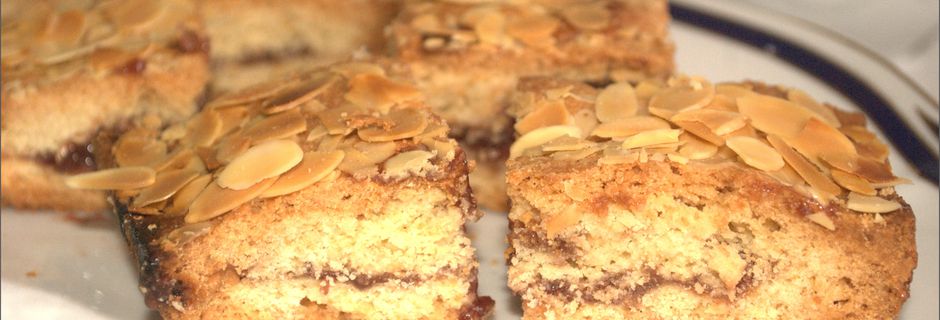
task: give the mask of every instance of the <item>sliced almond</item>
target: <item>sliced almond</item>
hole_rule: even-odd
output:
[[[205,110],[196,116],[187,123],[187,135],[182,139],[184,145],[203,147],[207,147],[213,144],[221,135],[223,123],[217,112],[210,110]]]
[[[193,179],[175,193],[169,206],[164,209],[164,214],[168,216],[179,216],[186,213],[190,205],[195,199],[208,185],[212,180],[212,175],[208,174],[204,174]]]
[[[520,137],[511,146],[509,159],[515,158],[521,155],[526,149],[537,147],[562,136],[569,136],[577,138],[581,137],[580,129],[576,126],[564,125],[559,125],[557,126],[552,126],[535,129]]]
[[[378,168],[377,163],[360,151],[359,151],[354,148],[347,148],[349,149],[344,149],[345,157],[338,167],[338,169],[353,176],[355,178],[360,180],[378,174]]]
[[[89,63],[93,69],[100,71],[111,70],[119,66],[124,65],[137,56],[133,53],[114,48],[96,48],[89,56]]]
[[[385,117],[393,124],[390,128],[375,127],[375,126],[358,130],[358,136],[365,141],[374,142],[379,142],[390,141],[409,138],[416,136],[421,133],[427,128],[428,124],[427,116],[417,109],[409,108],[399,108],[390,111]]]
[[[861,212],[872,213],[884,213],[896,211],[902,208],[901,204],[895,201],[888,200],[878,197],[862,195],[854,192],[850,192],[847,199],[847,203],[846,207],[852,210]]]
[[[280,92],[262,103],[262,108],[264,108],[264,113],[269,114],[273,114],[285,111],[296,107],[311,100],[328,88],[330,83],[337,79],[325,74],[317,74],[312,79],[302,82],[298,85],[292,88],[280,91]]]
[[[603,123],[613,122],[614,121],[631,117],[637,114],[638,104],[633,87],[629,83],[621,82],[619,83],[614,83],[608,86],[597,95],[595,108],[596,114],[599,121]]]
[[[550,47],[553,43],[553,39],[552,35],[560,24],[558,20],[548,15],[540,14],[533,14],[517,19],[511,19],[506,27],[506,33],[525,44],[530,46],[539,47]]]
[[[309,130],[308,129],[308,134],[306,138],[305,137],[305,141],[310,142],[316,141],[322,138],[328,134],[326,127],[322,125],[316,125],[316,126]]]
[[[353,145],[354,148],[362,152],[366,156],[370,158],[375,163],[381,163],[397,153],[397,145],[393,142],[381,142],[377,143],[363,142],[358,142]]]
[[[153,22],[163,13],[164,5],[163,1],[137,0],[124,1],[116,2],[116,5],[110,6],[106,10],[110,17],[112,22],[120,29],[141,29]]]
[[[181,188],[189,182],[199,176],[199,172],[185,169],[161,172],[157,174],[155,183],[141,190],[131,203],[131,206],[137,208],[143,207],[169,198]]]
[[[385,174],[392,177],[404,177],[412,174],[417,175],[421,174],[431,167],[430,159],[434,158],[434,154],[430,152],[421,150],[416,150],[400,153],[388,159],[385,163]]]
[[[679,154],[673,153],[667,153],[666,155],[669,160],[669,161],[681,164],[686,164],[688,163],[690,159],[686,157]]]
[[[586,108],[578,111],[574,114],[573,118],[575,125],[580,128],[583,136],[589,136],[596,127],[598,125],[598,121],[593,110],[588,108]]]
[[[770,146],[759,140],[754,138],[742,136],[732,137],[726,140],[726,145],[741,157],[746,164],[764,171],[772,171],[781,169],[785,165],[784,161],[778,152]]]
[[[721,136],[716,135],[713,131],[703,124],[699,122],[695,121],[676,121],[675,124],[684,130],[696,136],[697,137],[717,146],[721,146],[725,144],[725,138]]]
[[[856,168],[850,172],[874,184],[879,184],[894,181],[899,178],[894,176],[889,165],[888,164],[879,162],[875,160],[863,157],[859,157],[855,159]]]
[[[273,140],[252,147],[234,159],[219,173],[217,181],[218,185],[225,188],[237,190],[247,189],[265,179],[277,176],[289,170],[298,164],[304,158],[304,154],[298,143],[288,140]]]
[[[590,141],[585,140],[568,136],[563,136],[552,140],[542,146],[543,151],[549,152],[560,151],[572,151],[581,150],[595,145],[595,143]]]
[[[250,124],[241,132],[241,136],[249,140],[254,145],[272,140],[289,138],[307,130],[307,121],[297,108],[287,111],[272,115]]]
[[[256,198],[274,183],[276,178],[272,177],[261,181],[245,189],[237,190],[222,187],[215,183],[210,183],[196,198],[192,203],[184,219],[185,223],[197,223],[211,219],[226,213]]]
[[[847,189],[851,191],[866,195],[873,196],[877,194],[877,192],[868,181],[861,178],[853,174],[837,169],[832,169],[830,173],[835,182]]]
[[[696,78],[690,78],[682,80],[689,83],[670,87],[659,91],[653,96],[650,99],[648,108],[650,113],[665,119],[669,119],[677,113],[690,110],[698,109],[708,105],[715,95],[714,88],[709,82]]]
[[[735,112],[722,111],[710,109],[699,109],[682,112],[677,114],[670,119],[672,122],[689,121],[695,121],[703,124],[711,130],[715,134],[721,136],[732,132],[739,129],[747,124],[746,118],[740,114]]]
[[[351,104],[347,104],[339,107],[328,109],[317,114],[319,120],[326,128],[328,133],[332,135],[343,135],[348,134],[351,130],[348,125],[348,119],[354,116],[368,113],[362,108]]]
[[[221,164],[227,164],[238,156],[247,151],[250,146],[252,141],[245,137],[239,134],[237,134],[225,138],[218,144],[215,157],[219,162]]]
[[[161,162],[166,158],[167,146],[164,142],[146,138],[125,135],[118,139],[112,149],[115,160],[120,167],[141,166],[152,166]]]
[[[247,118],[248,114],[248,110],[247,107],[233,107],[229,108],[219,109],[216,111],[222,123],[222,126],[219,134],[223,136],[242,126]]]
[[[832,161],[831,164],[838,168],[849,171],[854,170],[857,153],[853,143],[842,133],[820,120],[815,118],[807,119],[802,130],[795,135],[789,138],[783,139],[812,162],[819,164],[826,160]]]
[[[656,129],[652,130],[644,131],[628,137],[623,141],[622,146],[625,149],[630,149],[643,147],[662,144],[678,142],[679,134],[683,131],[676,129]]]
[[[223,94],[208,103],[206,109],[221,108],[228,106],[239,105],[255,102],[275,95],[280,91],[290,87],[299,81],[299,79],[293,79],[285,81],[280,81],[264,82],[230,93]]]
[[[621,154],[606,154],[602,157],[598,159],[598,165],[611,165],[622,164],[635,163],[639,161],[639,152],[628,152]]]
[[[814,112],[824,121],[832,127],[837,128],[841,127],[841,124],[837,117],[831,108],[825,106],[819,103],[805,92],[798,89],[790,89],[787,93],[787,99],[793,102],[801,105]]]
[[[579,29],[593,31],[598,31],[604,29],[609,25],[611,17],[610,11],[604,6],[604,2],[598,2],[599,3],[576,4],[568,6],[561,10],[561,15],[572,25]]]
[[[542,105],[515,123],[514,129],[521,135],[523,135],[538,128],[556,125],[569,125],[574,123],[574,119],[570,114],[562,101],[556,100]]]
[[[767,171],[766,173],[780,181],[785,184],[789,186],[800,186],[804,185],[804,179],[791,167],[786,165],[779,170],[771,171]]]
[[[889,187],[893,187],[898,185],[907,184],[913,184],[912,180],[904,178],[897,177],[893,178],[895,179],[878,182],[871,183],[871,186],[878,189]]]
[[[591,133],[592,136],[604,138],[609,138],[624,137],[647,131],[655,130],[670,129],[669,123],[664,120],[655,117],[647,116],[635,116],[628,118],[622,119],[598,125]]]
[[[71,176],[65,179],[65,184],[71,188],[78,189],[107,190],[113,190],[134,189],[146,187],[155,182],[156,173],[151,167],[136,166],[138,167],[124,167],[112,169],[108,169]]]
[[[57,14],[51,15],[49,19],[46,21],[46,25],[41,34],[37,38],[45,41],[49,41],[60,45],[69,46],[76,45],[84,33],[86,26],[86,16],[84,12],[77,10],[70,10]]]
[[[805,216],[806,218],[815,223],[833,232],[836,228],[834,223],[825,212],[817,212]]]
[[[789,101],[765,95],[753,95],[738,98],[737,103],[739,111],[750,119],[750,124],[757,129],[766,133],[779,136],[782,138],[788,138],[797,135],[803,128],[808,120],[812,118],[820,118],[817,114],[808,109]]]
[[[331,135],[323,138],[320,142],[317,148],[317,151],[324,152],[328,152],[336,150],[340,144],[343,140],[343,136],[335,135]]]
[[[578,150],[564,151],[560,151],[552,153],[551,156],[554,159],[562,161],[577,161],[585,158],[601,150],[601,148],[597,146],[590,146]]]
[[[731,98],[734,100],[741,97],[752,96],[758,94],[751,90],[741,85],[735,84],[722,83],[715,86],[716,93]]]
[[[274,184],[260,195],[261,198],[272,197],[292,193],[305,188],[317,182],[327,176],[337,168],[345,156],[345,152],[339,150],[324,153],[313,151],[305,153],[302,161],[297,166],[281,175]]]
[[[351,79],[358,75],[371,75],[384,77],[386,74],[385,70],[381,67],[375,64],[366,62],[348,62],[335,65],[330,67],[330,71],[340,75],[347,79]]]
[[[689,159],[696,160],[709,158],[716,154],[719,148],[713,144],[712,144],[694,136],[689,133],[684,133],[679,136],[679,142],[684,142],[682,146],[680,146],[678,150],[679,154]]]
[[[383,113],[387,113],[393,105],[407,101],[414,100],[421,96],[420,91],[413,86],[391,80],[382,76],[370,74],[360,74],[353,77],[349,82],[350,89],[345,96],[346,100],[356,105],[367,109],[378,110]]]
[[[826,195],[826,199],[842,193],[841,188],[833,182],[829,177],[822,173],[812,164],[805,159],[782,140],[778,136],[768,135],[767,138],[773,147],[779,152],[782,157],[810,186]]]

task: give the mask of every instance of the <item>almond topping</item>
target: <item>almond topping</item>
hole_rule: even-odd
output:
[[[264,82],[233,92],[224,94],[215,99],[207,104],[206,109],[220,108],[228,106],[246,104],[270,97],[299,81],[298,79],[294,79],[284,82],[279,82],[275,81],[269,82]]]
[[[348,104],[338,107],[325,110],[317,115],[322,124],[326,127],[328,133],[332,135],[344,135],[351,132],[348,123],[348,119],[354,116],[367,113],[366,111],[359,107],[351,104]]]
[[[548,15],[537,14],[533,14],[519,19],[512,19],[506,29],[506,33],[527,45],[535,47],[547,47],[552,45],[553,41],[552,35],[559,25],[559,21]]]
[[[385,175],[392,177],[404,177],[410,174],[419,175],[423,173],[431,167],[430,159],[434,158],[434,154],[430,152],[421,150],[415,150],[397,154],[389,159],[385,163]]]
[[[169,155],[165,157],[162,161],[152,166],[154,170],[159,171],[179,169],[186,167],[192,157],[198,158],[192,150],[188,148],[179,148]]]
[[[139,194],[133,200],[131,206],[137,208],[168,199],[181,188],[189,182],[199,176],[199,172],[185,169],[161,172],[157,174],[155,183],[141,190]]]
[[[47,23],[42,33],[37,38],[55,43],[61,44],[67,46],[71,46],[77,44],[84,32],[86,25],[86,17],[83,12],[76,10],[72,10],[52,15],[46,22]]]
[[[235,190],[221,187],[216,183],[210,183],[196,198],[190,205],[189,210],[184,219],[185,223],[195,223],[208,220],[224,214],[257,197],[275,182],[276,178],[268,178],[252,185],[248,188],[239,190]]]
[[[867,196],[859,194],[854,192],[850,192],[847,199],[847,208],[856,211],[868,213],[884,213],[896,211],[902,208],[901,204],[897,202],[884,199],[879,197]]]
[[[575,113],[573,117],[575,125],[581,129],[582,136],[589,136],[598,124],[595,114],[592,109],[586,108],[582,109]]]
[[[855,169],[854,159],[857,157],[857,152],[852,142],[842,133],[820,120],[815,118],[811,118],[806,121],[804,126],[800,132],[790,138],[783,137],[785,141],[811,161],[818,164],[825,158],[829,160],[833,160],[833,165],[838,168],[849,171]]]
[[[340,75],[347,79],[351,79],[358,75],[371,75],[383,77],[387,74],[382,67],[372,63],[358,62],[349,62],[332,66],[330,70],[335,73]]]
[[[175,193],[170,205],[164,209],[164,214],[168,216],[178,216],[186,213],[190,205],[195,199],[208,185],[212,180],[212,176],[209,174],[204,174],[193,179]]]
[[[780,154],[785,161],[813,188],[823,193],[829,198],[842,192],[841,188],[833,182],[829,177],[822,173],[812,164],[806,160],[782,140],[778,136],[768,135],[767,138],[771,144]]]
[[[648,116],[636,116],[628,118],[622,119],[598,125],[591,133],[590,135],[605,138],[625,137],[646,131],[666,129],[671,128],[668,122],[659,118]]]
[[[623,141],[622,147],[625,149],[630,149],[656,145],[677,142],[679,141],[679,134],[683,131],[678,129],[657,129],[655,130],[644,131],[628,137]]]
[[[893,174],[889,165],[877,161],[872,159],[861,157],[857,157],[855,163],[857,166],[854,170],[850,172],[874,184],[886,183],[897,179]]]
[[[293,88],[281,91],[276,95],[265,101],[262,105],[265,114],[273,114],[294,108],[314,98],[326,89],[331,81],[335,81],[335,78],[325,74],[319,74],[311,80],[304,82]]]
[[[665,119],[669,119],[677,113],[689,110],[699,109],[709,104],[714,96],[714,87],[708,82],[697,78],[679,79],[678,81],[687,81],[688,84],[669,87],[658,92],[650,98],[648,108],[650,113]]]
[[[876,195],[877,191],[872,186],[869,182],[853,174],[837,169],[832,169],[830,173],[835,182],[849,190],[862,194],[872,196]]]
[[[556,125],[566,125],[573,124],[574,120],[568,112],[563,102],[556,100],[547,103],[525,116],[515,124],[515,130],[520,134],[525,134],[538,128]]]
[[[832,127],[839,128],[841,124],[834,112],[830,108],[820,104],[805,92],[797,89],[790,89],[787,93],[787,99],[793,102],[801,105],[814,112],[825,122]]]
[[[561,15],[572,25],[583,30],[597,31],[606,28],[609,24],[611,16],[610,12],[604,7],[603,3],[595,4],[577,4],[566,7],[561,11]]]
[[[577,161],[587,157],[601,150],[601,148],[597,146],[589,146],[583,149],[568,151],[561,151],[553,153],[551,156],[554,159],[564,161]]]
[[[543,151],[549,152],[558,151],[572,151],[581,150],[595,145],[596,143],[585,140],[568,136],[563,136],[552,140],[542,146]]]
[[[386,114],[392,105],[419,98],[421,94],[415,87],[401,83],[393,81],[385,77],[371,74],[361,74],[353,77],[349,82],[350,90],[345,94],[345,99],[360,107],[377,110]]]
[[[520,137],[511,146],[509,159],[515,158],[523,154],[527,149],[536,147],[563,136],[569,136],[577,138],[581,137],[580,127],[567,125],[558,125],[535,129]]]
[[[166,143],[146,138],[129,135],[126,135],[121,137],[113,147],[113,152],[115,160],[119,166],[123,167],[138,166],[153,166],[163,161],[166,157],[167,147]]]
[[[681,128],[697,137],[717,146],[721,146],[725,144],[725,138],[717,135],[712,132],[708,127],[701,123],[696,121],[675,121],[674,123]]]
[[[751,120],[751,125],[757,129],[769,134],[775,135],[785,138],[792,137],[798,134],[803,128],[809,119],[819,117],[815,113],[801,106],[786,100],[764,95],[754,95],[737,98],[737,104],[740,112]]]
[[[309,186],[324,178],[336,169],[342,161],[345,155],[343,151],[338,150],[326,153],[317,152],[313,151],[305,153],[303,159],[300,164],[280,176],[274,184],[260,195],[261,198],[272,197],[296,192]]]
[[[222,121],[216,112],[212,110],[206,110],[187,122],[187,134],[183,139],[183,144],[200,147],[207,147],[211,145],[218,139],[221,134],[222,128]]]
[[[829,217],[826,213],[820,212],[816,212],[818,213],[813,213],[805,216],[806,218],[819,225],[833,232],[836,228],[833,221]]]
[[[247,126],[241,134],[245,138],[249,140],[254,144],[258,144],[266,141],[291,137],[307,130],[307,121],[297,108],[288,111],[269,116]]]
[[[746,164],[764,171],[772,171],[781,169],[785,164],[779,153],[771,147],[759,140],[754,138],[742,136],[732,137],[726,140],[726,145],[741,157]]]
[[[80,189],[107,190],[135,189],[149,186],[155,182],[156,171],[149,167],[138,166],[134,167],[125,167],[95,171],[72,176],[65,179],[65,184],[71,188]]]
[[[222,127],[220,131],[220,135],[223,136],[242,126],[248,114],[248,111],[246,107],[233,107],[229,108],[219,109],[216,111],[222,123]]]
[[[354,148],[349,148],[344,150],[345,152],[345,157],[338,167],[340,171],[347,173],[358,179],[364,179],[370,176],[372,176],[378,173],[378,168],[375,161]]]
[[[428,125],[427,116],[417,109],[407,108],[399,108],[390,111],[385,117],[394,124],[389,128],[375,127],[369,127],[358,130],[358,136],[365,141],[374,142],[382,142],[410,138],[422,133]]]
[[[364,142],[359,142],[354,144],[354,148],[362,152],[367,157],[371,159],[375,163],[381,163],[397,153],[397,147],[395,142],[380,142],[376,143]]]
[[[303,151],[297,143],[289,140],[273,140],[252,147],[231,161],[218,175],[217,182],[219,186],[230,189],[241,190],[249,188],[262,180],[277,176],[289,170],[298,164],[304,157]]]
[[[707,127],[718,136],[727,134],[739,129],[747,124],[745,117],[738,113],[734,112],[722,111],[710,109],[699,109],[678,113],[669,120],[674,122],[685,121],[693,121],[701,123]]]
[[[111,18],[111,21],[121,29],[127,29],[142,28],[157,19],[161,14],[164,8],[163,1],[139,0],[118,1],[115,5],[108,8],[107,12]]]
[[[712,144],[698,138],[688,133],[684,133],[679,136],[679,141],[684,143],[678,149],[679,154],[689,159],[696,160],[709,158],[716,154],[719,148],[713,144]]]
[[[251,140],[239,134],[237,134],[225,138],[217,145],[215,158],[219,161],[220,164],[226,164],[232,161],[236,157],[245,152],[251,145]]]
[[[613,122],[613,121],[627,118],[636,115],[638,108],[638,104],[633,87],[628,83],[622,82],[611,84],[604,89],[597,95],[595,109],[598,120],[603,123]]]

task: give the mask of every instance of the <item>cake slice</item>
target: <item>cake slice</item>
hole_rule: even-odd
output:
[[[501,1],[497,2],[453,1],[418,1],[406,3],[401,14],[390,24],[388,46],[392,56],[411,66],[413,75],[434,111],[442,116],[453,128],[451,136],[457,139],[477,163],[477,168],[471,175],[471,184],[480,203],[490,209],[505,211],[507,206],[504,177],[506,155],[513,138],[513,120],[504,113],[508,97],[520,76],[556,75],[584,81],[600,82],[616,79],[634,81],[649,78],[664,78],[673,70],[673,45],[668,36],[669,13],[665,0],[605,1],[588,2],[566,1]]]
[[[98,157],[111,160],[112,169],[71,177],[68,183],[79,188],[114,189],[113,200],[124,234],[140,266],[140,287],[148,305],[167,319],[291,319],[295,318],[336,319],[479,319],[488,313],[494,302],[476,295],[476,260],[464,225],[480,217],[468,184],[466,156],[453,140],[447,139],[447,123],[429,112],[416,88],[399,79],[386,77],[386,70],[375,64],[352,61],[225,95],[209,102],[205,109],[190,119],[163,129],[139,126],[119,136],[112,145],[103,145],[112,139],[101,138]]]
[[[511,148],[507,177],[512,205],[510,213],[509,287],[521,297],[525,319],[883,319],[896,317],[909,292],[912,271],[917,262],[914,214],[892,186],[909,181],[894,176],[887,161],[888,147],[866,128],[864,115],[839,110],[817,102],[800,90],[754,83],[713,84],[700,78],[679,76],[662,83],[646,81],[633,85],[623,82],[595,86],[572,81],[542,78],[521,81],[510,111],[515,118],[518,138]]]
[[[93,170],[94,166],[89,145],[96,131],[121,128],[136,116],[151,115],[165,121],[179,120],[191,115],[208,79],[207,43],[191,2],[179,0],[139,1],[4,1],[4,17],[2,27],[2,126],[2,204],[19,208],[96,211],[107,209],[104,192],[68,189],[63,183],[64,175]]]
[[[207,31],[212,41],[213,78],[212,83],[213,92],[226,92],[271,79],[281,78],[298,71],[305,71],[345,59],[352,53],[362,49],[373,52],[381,52],[384,46],[383,29],[397,12],[400,0],[348,0],[344,1],[314,0],[261,1],[253,0],[199,0],[200,15],[205,19]]]

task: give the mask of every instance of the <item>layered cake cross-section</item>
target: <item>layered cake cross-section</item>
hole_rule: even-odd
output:
[[[167,121],[184,119],[194,112],[208,80],[207,41],[192,2],[183,0],[125,1],[33,1],[12,0],[3,2],[2,43],[2,111],[0,115],[2,150],[2,204],[18,208],[82,211],[101,211],[107,208],[104,192],[68,189],[62,181],[66,175],[93,170],[95,166],[90,148],[91,139],[99,130],[116,130],[129,125],[131,118],[148,114]]]
[[[623,81],[602,85],[547,78],[528,79],[520,83],[509,112],[515,117],[517,139],[510,149],[507,176],[512,207],[510,213],[509,287],[521,297],[525,319],[879,319],[896,317],[909,292],[909,285],[917,259],[914,214],[893,187],[910,181],[894,176],[887,160],[888,147],[867,129],[863,114],[846,112],[818,102],[800,90],[751,82],[714,84],[697,77],[676,76],[663,83],[644,81],[632,85]]]
[[[478,319],[489,313],[493,300],[476,296],[476,259],[464,225],[480,217],[468,184],[466,156],[453,139],[447,139],[448,125],[427,109],[419,91],[401,79],[386,77],[386,70],[377,64],[351,61],[224,95],[208,103],[204,110],[185,122],[164,125],[148,120],[115,138],[100,137],[97,156],[108,169],[69,178],[68,183],[76,188],[113,189],[113,202],[125,236],[140,266],[140,286],[148,305],[169,319],[293,319]]]
[[[506,156],[513,137],[513,119],[504,113],[509,95],[521,76],[563,76],[578,80],[601,82],[615,79],[635,81],[650,78],[664,78],[673,71],[673,45],[668,35],[669,12],[665,0],[618,1],[534,1],[408,1],[389,27],[388,50],[391,56],[408,65],[419,88],[427,95],[429,105],[454,127],[450,135],[460,141],[477,166],[470,178],[476,195],[482,205],[493,210],[506,211],[507,205],[504,178]]]

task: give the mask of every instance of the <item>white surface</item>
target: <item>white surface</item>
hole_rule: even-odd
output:
[[[105,221],[87,225],[80,225],[52,213],[24,213],[4,208],[0,218],[0,228],[2,284],[0,288],[1,318],[26,319],[145,319],[154,315],[146,309],[137,288],[137,276],[115,221]],[[846,108],[855,108],[847,99],[805,73],[763,52],[729,40],[720,36],[677,23],[672,32],[678,46],[677,61],[680,69],[687,73],[704,75],[717,80],[754,79],[800,87],[821,100],[831,102]],[[911,287],[911,296],[902,313],[902,319],[936,319],[940,314],[936,300],[940,297],[938,275],[940,256],[937,218],[940,207],[937,188],[918,177],[910,166],[893,150],[891,161],[899,175],[913,179],[915,185],[898,187],[899,193],[911,204],[917,216],[917,239],[920,258]],[[507,225],[503,214],[490,214],[469,228],[480,257],[480,294],[492,296],[497,301],[496,319],[517,319],[520,315],[518,301],[508,293],[503,255]],[[861,75],[882,75],[866,78],[894,101],[916,101],[910,90],[883,76],[875,62],[859,58],[850,64]],[[902,103],[902,107],[911,108],[916,106]],[[27,276],[28,272],[36,272],[34,277]],[[747,14],[746,9],[737,9]]]

